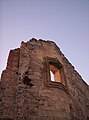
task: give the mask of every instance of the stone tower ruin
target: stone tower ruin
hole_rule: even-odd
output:
[[[55,43],[51,41],[37,40],[33,38],[27,42],[22,42],[20,48],[15,49],[10,51],[6,68],[2,73],[0,84],[0,120],[89,120],[89,87],[67,59],[65,57]]]

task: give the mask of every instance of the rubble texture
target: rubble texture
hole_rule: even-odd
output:
[[[89,120],[89,86],[83,81],[82,77],[78,74],[74,68],[65,57],[55,43],[51,41],[49,41],[37,40],[33,38],[27,42],[22,42],[20,48],[13,50],[10,51],[7,64],[6,70],[4,70],[1,77],[0,86],[0,120]],[[47,83],[48,76],[47,72],[48,72],[46,64],[46,58],[54,58],[56,59],[62,64],[64,71],[66,81],[66,85],[65,86],[60,84],[51,85],[50,83]]]

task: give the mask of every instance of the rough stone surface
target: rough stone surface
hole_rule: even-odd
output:
[[[50,41],[37,40],[33,38],[27,42],[22,42],[20,48],[13,50],[11,50],[8,59],[6,70],[4,70],[1,77],[0,86],[0,120],[89,120],[89,87],[84,81],[71,64],[65,57],[60,50],[56,45],[54,42]],[[48,75],[47,71],[48,72],[46,64],[46,58],[49,58],[47,57],[57,59],[62,65],[63,66],[66,82],[66,86],[62,85],[62,83],[54,84],[47,83]]]

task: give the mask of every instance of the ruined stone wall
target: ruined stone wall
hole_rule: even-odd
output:
[[[65,57],[55,43],[50,41],[45,41],[39,40],[38,42],[35,38],[25,43],[26,42],[21,43],[20,49],[16,49],[11,51],[8,58],[8,62],[6,70],[2,73],[1,84],[0,107],[1,105],[0,114],[0,118],[8,118],[14,120],[89,120],[89,86],[83,81],[81,77],[74,69],[74,68]],[[59,83],[57,84],[52,83],[48,81],[49,75],[48,67],[46,63],[47,62],[47,58],[56,59],[62,64],[64,71],[66,83],[66,85],[63,85]]]
[[[10,119],[14,117],[15,111],[16,95],[16,89],[18,78],[19,77],[17,73],[18,73],[19,63],[19,49],[14,49],[16,50],[11,50],[9,55],[7,65],[6,70],[3,71],[1,78],[1,94],[0,94],[1,96],[0,101],[1,99],[0,103],[1,101],[0,114],[0,118],[8,118]]]

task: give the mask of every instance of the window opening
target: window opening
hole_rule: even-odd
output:
[[[50,69],[50,73],[51,81],[56,81],[54,79],[54,75]]]
[[[54,58],[46,57],[48,58],[44,58],[45,62],[44,66],[45,64],[45,66],[43,70],[44,70],[45,85],[48,87],[60,88],[61,89],[68,93],[67,85],[66,81],[66,77],[64,71],[63,65],[59,62],[60,61],[56,59],[58,58]]]
[[[50,71],[50,75],[51,81],[56,82],[61,82],[61,69],[60,71],[61,68],[56,67],[56,65],[50,63],[50,67],[49,65]]]
[[[44,58],[45,62],[44,66],[45,64],[45,66],[43,70],[44,70],[44,74],[45,82],[44,80],[45,86],[50,87],[58,88],[63,90],[68,93],[69,93],[67,88],[66,77],[64,71],[63,65],[59,62],[60,61],[56,59],[58,58],[54,58],[46,57],[48,58]]]

